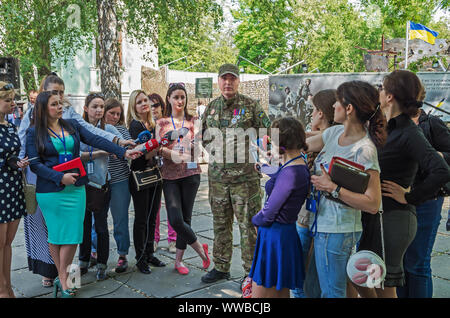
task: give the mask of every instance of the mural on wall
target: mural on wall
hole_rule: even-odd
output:
[[[269,108],[268,112],[271,120],[281,117],[292,116],[300,120],[306,129],[309,130],[313,110],[312,101],[312,96],[321,90],[326,89],[335,89],[341,84],[348,81],[357,80],[366,81],[374,85],[382,84],[383,79],[388,73],[321,73],[315,74],[281,75],[269,77]],[[450,97],[448,96],[450,91],[450,73],[417,73],[425,87],[427,92],[425,101],[450,113]],[[423,106],[426,112],[440,117],[443,121],[450,122],[450,115],[428,106]]]

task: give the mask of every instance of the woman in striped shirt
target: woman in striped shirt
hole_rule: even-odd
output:
[[[128,266],[127,255],[129,251],[130,243],[130,239],[128,223],[129,221],[128,213],[131,197],[128,180],[130,172],[129,166],[127,161],[123,159],[118,159],[115,155],[110,155],[108,169],[111,176],[111,196],[110,207],[114,228],[113,233],[117,246],[117,250],[119,258],[114,272],[120,273],[126,271]],[[125,121],[123,104],[118,100],[114,98],[108,98],[105,103],[105,110],[104,119],[106,123],[114,126],[121,134],[123,139],[128,140],[132,140],[129,132],[125,125]]]

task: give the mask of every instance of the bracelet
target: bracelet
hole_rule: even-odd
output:
[[[120,138],[117,138],[116,142],[117,146],[118,144],[119,146]]]

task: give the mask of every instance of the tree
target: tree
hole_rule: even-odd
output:
[[[114,39],[114,34],[121,30],[126,30],[127,36],[138,44],[143,44],[150,43],[157,46],[158,32],[158,26],[164,26],[167,30],[171,29],[178,30],[184,34],[191,34],[197,32],[199,28],[200,17],[204,15],[210,15],[213,19],[215,23],[218,23],[222,14],[220,7],[212,0],[168,0],[164,1],[160,0],[149,1],[145,0],[126,0],[120,1],[97,0],[98,3],[103,5],[104,7],[99,6],[99,41],[101,57],[109,62],[101,62],[100,69],[103,94],[110,96],[120,97],[120,73],[118,70],[118,64],[119,48],[117,44],[117,37]],[[106,34],[111,31],[113,34]],[[101,9],[104,10],[101,14]]]
[[[63,1],[49,0],[45,1],[39,0],[2,0],[0,7],[0,56],[10,56],[19,58],[21,71],[26,91],[36,88],[34,83],[51,72],[52,60],[61,59],[63,63],[67,63],[76,53],[80,49],[88,49],[92,44],[89,36],[93,33],[92,21],[94,12],[92,3],[81,0],[71,0]],[[38,72],[38,79],[34,75],[34,66]],[[84,8],[78,12],[77,8]]]
[[[116,0],[97,0],[98,28],[99,58],[100,56],[101,89],[106,98],[121,98],[120,65],[119,64],[119,32],[116,9]]]
[[[389,37],[405,37],[406,27],[406,21],[411,20],[428,24],[437,8],[447,6],[447,2],[435,0],[392,0],[388,1],[380,0],[361,0],[359,7],[346,0],[235,0],[241,7],[233,12],[233,16],[239,24],[235,38],[235,42],[239,50],[239,54],[245,57],[264,68],[272,72],[279,71],[303,60],[310,70],[318,69],[322,72],[356,72],[365,70],[363,59],[364,52],[355,46],[370,49],[381,49],[381,35]],[[301,64],[290,71],[296,73],[301,73]],[[259,69],[249,65],[245,68],[260,73]]]
[[[158,56],[160,64],[165,64],[183,57],[187,55],[187,58],[174,63],[169,66],[173,69],[183,70],[187,68],[191,71],[216,72],[220,66],[225,63],[236,63],[238,50],[233,43],[233,38],[231,32],[224,28],[223,24],[216,25],[212,16],[203,16],[199,22],[200,26],[197,32],[189,36],[181,31],[176,29],[169,29],[164,25],[160,25],[158,29]]]

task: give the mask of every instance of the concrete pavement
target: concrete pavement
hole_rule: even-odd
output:
[[[206,272],[202,267],[202,261],[192,248],[188,247],[184,257],[184,263],[190,270],[189,275],[181,276],[174,268],[175,254],[168,253],[167,234],[167,216],[163,200],[161,211],[161,223],[160,227],[161,239],[156,256],[168,265],[162,268],[152,267],[152,273],[148,275],[141,274],[135,267],[135,254],[132,242],[129,257],[129,268],[126,273],[118,274],[113,271],[118,258],[116,246],[112,233],[113,228],[111,215],[108,220],[110,235],[110,254],[108,264],[108,279],[101,282],[95,282],[95,269],[91,269],[87,274],[81,277],[82,288],[77,292],[77,298],[89,298],[94,297],[109,298],[237,298],[241,296],[239,282],[244,274],[239,245],[239,231],[236,220],[233,225],[233,254],[230,280],[224,280],[211,284],[204,284],[200,279]],[[28,269],[22,221],[13,244],[12,279],[13,288],[18,298],[51,298],[53,289],[41,287],[41,276],[32,274]],[[450,298],[450,232],[446,232],[445,227],[450,200],[446,199],[442,213],[442,218],[432,256],[432,263],[434,290],[434,297],[445,298]],[[213,228],[212,216],[208,200],[208,188],[207,173],[203,172],[201,182],[193,210],[192,227],[196,233],[200,242],[209,244],[210,258],[212,258]],[[129,223],[131,239],[134,216],[131,205]],[[202,165],[203,170],[207,169],[206,165]],[[212,261],[210,269],[214,267]]]

